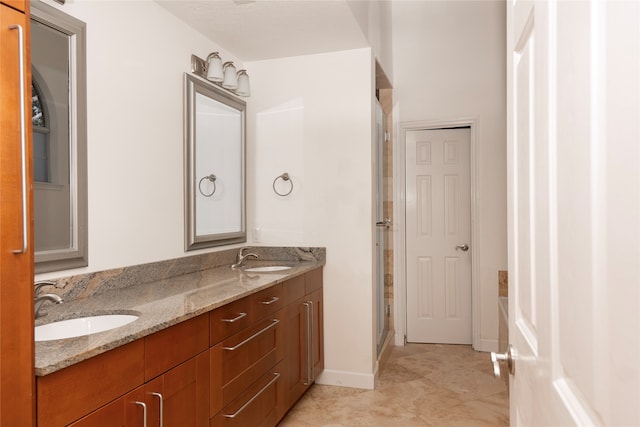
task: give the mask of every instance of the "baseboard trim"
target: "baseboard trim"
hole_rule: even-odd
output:
[[[375,373],[366,374],[344,371],[340,371],[325,369],[324,370],[315,381],[318,384],[355,388],[373,390],[375,385]]]
[[[481,339],[478,344],[480,344],[474,347],[474,350],[482,352],[497,352],[499,347],[499,343],[498,340],[494,339]]]

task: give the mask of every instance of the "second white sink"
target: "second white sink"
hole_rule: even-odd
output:
[[[291,269],[291,267],[289,266],[261,266],[263,267],[258,267],[248,268],[244,270],[245,272],[260,273],[271,272],[275,272],[287,270]]]
[[[82,317],[55,322],[35,327],[35,341],[48,341],[83,336],[105,331],[123,326],[136,320],[139,316],[124,314],[111,314],[109,315],[101,315]]]

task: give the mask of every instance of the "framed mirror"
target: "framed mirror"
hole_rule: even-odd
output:
[[[184,73],[184,122],[185,144],[184,158],[185,182],[185,251],[246,241],[245,194],[245,117],[246,103],[240,99],[196,75]]]
[[[86,147],[87,143],[86,84],[86,52],[85,23],[37,0],[32,0],[31,7],[32,106],[34,198],[34,226],[35,272],[39,273],[87,266],[87,168]]]

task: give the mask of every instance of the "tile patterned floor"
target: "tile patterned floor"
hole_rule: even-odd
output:
[[[279,427],[357,427],[361,426],[400,427],[428,427],[433,426],[472,427],[481,426],[500,427],[509,426],[508,391],[502,379],[494,379],[488,353],[474,352],[470,346],[422,344],[410,344],[404,347],[394,347],[388,361],[381,371],[375,390],[363,390],[321,385],[314,385],[282,421]]]

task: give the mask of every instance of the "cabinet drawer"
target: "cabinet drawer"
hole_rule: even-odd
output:
[[[250,326],[252,322],[251,303],[250,297],[246,297],[213,310],[210,314],[210,345],[212,346],[238,332]]]
[[[285,304],[290,304],[296,301],[301,298],[305,295],[305,275],[301,275],[294,278],[288,280],[283,283],[284,296],[285,300]]]
[[[210,412],[212,416],[232,401],[258,378],[270,369],[282,359],[284,354],[283,337],[283,324],[285,309],[273,316],[267,318],[253,326],[223,341],[211,349],[210,356],[211,367],[210,376]]]
[[[271,315],[276,312],[284,306],[284,297],[282,284],[277,284],[250,296],[252,304],[253,318],[254,322],[262,319],[266,316]]]
[[[282,412],[283,405],[282,380],[282,362],[274,367],[252,384],[232,402],[228,405],[217,415],[211,419],[210,427],[243,427],[250,426],[271,427],[276,425]]]
[[[323,287],[323,271],[321,267],[306,273],[305,278],[305,294],[308,294]]]
[[[61,426],[66,425],[99,407],[119,397],[142,384],[144,368],[144,344],[142,340],[138,340],[51,374],[37,378],[37,410],[38,426]]]
[[[209,346],[209,314],[204,314],[148,336],[144,339],[145,351],[145,360],[144,373],[146,382],[206,350]]]
[[[26,0],[2,0],[1,3],[4,4],[11,6],[20,11],[25,12],[27,8],[26,7]]]

